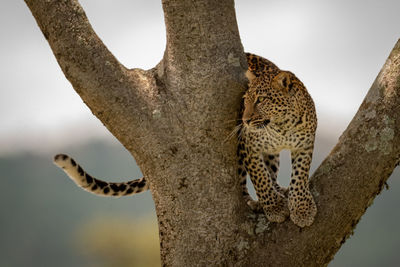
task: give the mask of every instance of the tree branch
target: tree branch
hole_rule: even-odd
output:
[[[25,0],[50,46],[63,72],[76,91],[92,111],[105,125],[124,145],[129,147],[134,142],[132,137],[141,138],[149,128],[151,121],[151,105],[155,97],[154,88],[156,88],[153,72],[138,69],[128,70],[115,58],[96,34],[90,24],[80,4],[75,0],[54,1],[38,0]]]
[[[318,212],[314,225],[301,230],[289,221],[269,228],[263,232],[264,238],[269,243],[254,252],[265,259],[265,266],[325,266],[330,262],[337,251],[345,241],[353,232],[356,225],[368,207],[373,203],[373,199],[380,193],[386,181],[396,166],[400,153],[400,41],[398,41],[355,116],[333,150],[313,175],[310,185],[318,206]]]
[[[197,1],[163,0],[163,6],[167,36],[167,45],[164,57],[165,71],[168,74],[170,83],[178,86],[172,86],[178,93],[188,94],[200,91],[206,91],[214,94],[219,92],[217,88],[209,88],[202,86],[204,80],[217,79],[221,79],[238,80],[232,76],[232,72],[236,72],[238,77],[243,75],[243,71],[248,67],[244,56],[237,25],[233,0],[217,0]],[[230,92],[237,95],[238,92]],[[186,74],[191,73],[190,77]],[[229,92],[220,92],[225,94]]]

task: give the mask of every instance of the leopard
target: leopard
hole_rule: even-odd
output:
[[[282,223],[289,215],[292,222],[302,228],[313,224],[317,211],[317,207],[309,187],[309,175],[317,125],[317,118],[314,103],[305,86],[292,72],[279,69],[274,63],[262,57],[246,52],[248,67],[246,74],[248,81],[248,88],[243,96],[240,123],[239,123],[237,152],[238,160],[238,173],[243,196],[250,208],[256,211],[261,209],[270,222]],[[279,167],[279,155],[282,150],[289,150],[291,157],[291,175],[289,187],[285,188],[279,185],[277,179]],[[246,184],[248,174],[255,190],[258,201],[253,200],[249,194]]]
[[[250,53],[246,53],[248,68],[244,74],[249,81],[248,88],[244,94],[242,104],[237,146],[238,170],[243,197],[250,208],[256,211],[262,210],[270,222],[283,222],[290,215],[291,220],[300,227],[310,226],[313,222],[317,209],[309,188],[308,179],[313,150],[317,121],[314,103],[302,82],[292,72],[280,70],[275,64],[264,58]],[[93,177],[88,173],[71,157],[65,154],[57,154],[53,160],[54,164],[63,170],[78,186],[91,193],[101,196],[109,196],[114,197],[129,196],[144,192],[150,189],[149,181],[144,177],[119,183],[109,182]],[[284,149],[290,149],[292,158],[292,175],[289,188],[282,188],[277,181],[277,175],[279,167],[279,152]],[[256,192],[258,201],[253,200],[248,193],[246,182],[247,173],[249,175]]]

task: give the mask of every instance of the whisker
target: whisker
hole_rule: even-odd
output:
[[[241,127],[240,131],[238,133],[238,139],[243,139],[244,134],[245,136],[246,128],[245,127]]]
[[[236,122],[238,124],[242,123],[242,119],[240,118],[241,119],[236,119],[221,121],[214,119],[215,120],[211,119],[207,119],[208,122],[218,122],[219,125],[223,125],[226,126],[227,124],[231,124],[232,122]]]
[[[235,122],[241,124],[242,123],[242,119],[240,118],[241,119],[228,120],[221,122],[224,124],[229,124],[233,122]]]
[[[231,139],[234,136],[241,136],[242,130],[243,126],[242,128],[242,123],[234,127],[230,134],[228,134],[228,136],[224,139],[224,143]]]

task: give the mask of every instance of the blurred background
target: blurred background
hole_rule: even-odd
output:
[[[156,217],[151,196],[148,192],[129,198],[109,199],[92,195],[80,189],[52,164],[52,156],[60,152],[68,153],[80,162],[92,175],[114,181],[121,181],[142,176],[139,169],[130,155],[91,113],[66,80],[41,32],[23,1],[3,0],[0,4],[0,37],[0,177],[3,191],[0,195],[0,266],[159,266],[159,249]],[[400,35],[400,2],[396,0],[310,1],[252,1],[236,0],[237,19],[245,50],[266,57],[283,69],[291,70],[304,82],[315,101],[319,119],[316,148],[313,163],[313,171],[330,151],[360,105],[366,93]],[[160,0],[81,0],[82,4],[95,30],[115,56],[127,67],[152,68],[161,60],[165,46],[165,30]],[[362,218],[353,235],[344,245],[329,266],[400,266],[400,232],[399,228],[400,174],[396,169],[388,182],[390,190],[384,190]],[[290,177],[288,153],[285,153],[280,177]]]

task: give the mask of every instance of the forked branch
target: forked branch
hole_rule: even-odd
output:
[[[146,98],[140,94],[140,89],[145,89],[149,87],[149,74],[141,70],[127,70],[112,54],[96,34],[89,22],[83,9],[76,0],[55,1],[35,0],[25,0],[50,46],[60,66],[66,77],[71,83],[76,91],[97,117],[101,117],[102,121],[112,120],[113,114],[124,111],[125,106],[130,106],[129,111],[134,111],[138,119],[143,114]],[[137,105],[127,105],[134,100]],[[105,114],[109,114],[107,118]]]

